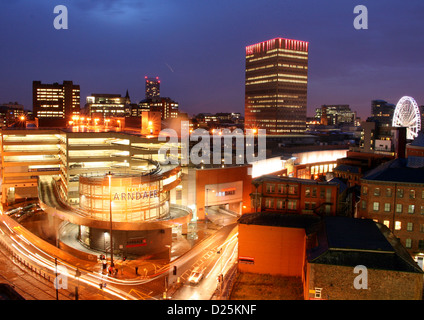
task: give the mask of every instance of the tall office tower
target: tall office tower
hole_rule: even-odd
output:
[[[158,77],[154,78],[148,78],[146,75],[145,80],[145,98],[148,99],[161,96],[160,95],[160,81]]]
[[[383,100],[373,100],[371,103],[371,116],[369,119],[374,121],[378,121],[381,125],[386,126],[388,127],[392,125],[392,120],[394,112],[396,106]]]
[[[281,38],[277,38],[247,46],[246,51],[245,96],[245,129],[266,129],[266,133],[270,135],[277,135],[295,133],[303,133],[306,129],[307,97],[308,67],[308,42]]]
[[[43,84],[39,81],[33,81],[33,110],[34,116],[41,120],[62,120],[67,121],[71,120],[73,115],[78,115],[80,112],[80,85],[74,85],[72,81],[64,81],[63,84],[56,83],[50,84]]]

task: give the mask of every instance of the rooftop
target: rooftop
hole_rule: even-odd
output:
[[[310,263],[328,264],[353,267],[359,265],[364,265],[368,268],[375,269],[420,273],[424,273],[412,258],[396,237],[392,234],[388,228],[381,224],[376,223],[370,219],[361,219],[345,217],[325,217],[318,230],[317,235],[318,245],[307,251],[307,258]]]
[[[421,130],[419,133],[418,131],[418,135],[410,144],[410,146],[420,147],[424,147],[424,134]]]
[[[416,165],[413,166],[408,164],[408,159],[400,158],[396,158],[381,165],[364,175],[363,180],[379,181],[407,183],[413,183],[424,184],[424,167],[416,167]]]
[[[322,185],[338,185],[338,183],[334,182],[326,182],[308,179],[295,178],[289,177],[281,177],[273,175],[264,175],[257,178],[253,179],[252,183],[272,182],[291,183],[289,182],[305,184]]]
[[[253,225],[270,226],[280,227],[297,228],[303,228],[308,232],[315,224],[319,222],[321,218],[317,216],[313,215],[287,214],[283,214],[275,212],[256,212],[242,215],[238,220],[239,224]]]

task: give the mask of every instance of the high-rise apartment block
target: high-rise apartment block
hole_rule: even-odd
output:
[[[154,78],[150,78],[146,76],[145,79],[145,97],[146,99],[150,99],[155,97],[159,97],[160,95],[160,81],[158,77]]]
[[[33,110],[34,116],[40,120],[63,120],[68,121],[72,119],[72,116],[80,114],[80,86],[75,84],[71,81],[64,81],[63,84],[56,83],[50,84],[43,84],[39,81],[33,81]]]
[[[271,135],[292,134],[303,133],[306,129],[307,95],[308,71],[308,42],[281,38],[277,38],[247,46],[246,51],[245,96],[245,129],[266,129],[266,133]]]

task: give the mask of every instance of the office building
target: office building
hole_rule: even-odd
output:
[[[7,127],[15,125],[19,125],[22,124],[17,122],[21,122],[26,119],[25,112],[23,106],[16,103],[15,104],[9,103],[10,104],[6,104],[0,105],[0,127]]]
[[[130,103],[128,92],[126,97],[123,97],[119,94],[93,94],[87,97],[86,111],[88,116],[102,119],[106,118],[115,117],[122,117],[126,116],[126,105]]]
[[[267,41],[247,46],[246,51],[245,96],[245,129],[266,129],[266,133],[271,135],[294,134],[304,133],[306,128],[307,93],[308,73],[308,42],[281,38],[276,38]]]
[[[335,125],[335,126],[348,124],[351,125],[355,125],[356,119],[356,112],[350,109],[349,105],[322,105],[321,108],[317,108],[315,118],[319,119],[322,125]]]
[[[150,99],[155,97],[159,97],[160,95],[160,81],[158,77],[154,78],[150,78],[146,76],[145,79],[145,97],[146,99]]]
[[[72,119],[72,117],[80,113],[80,86],[75,84],[71,81],[64,81],[63,84],[56,83],[50,84],[44,84],[39,81],[33,81],[33,109],[34,117],[38,118],[39,124],[41,126],[63,126]]]
[[[179,114],[179,104],[175,101],[168,97],[152,97],[154,98],[143,99],[138,105],[131,107],[131,117],[140,117],[144,111],[157,111],[161,112],[162,121],[171,118],[177,118]]]

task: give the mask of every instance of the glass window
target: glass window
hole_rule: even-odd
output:
[[[397,197],[399,198],[403,198],[404,190],[399,188],[397,190]]]
[[[415,190],[411,189],[409,193],[409,198],[411,199],[415,199]]]
[[[385,203],[384,207],[384,211],[386,212],[390,212],[391,208],[391,204],[389,203]]]
[[[387,197],[391,197],[392,195],[392,189],[390,188],[386,188],[386,195]]]
[[[297,208],[297,200],[289,200],[288,205],[288,209],[291,210],[296,210]]]
[[[267,198],[265,201],[265,207],[268,208],[273,208],[274,206],[274,199],[270,198]]]
[[[408,239],[405,240],[405,247],[407,248],[411,248],[412,246],[412,240],[408,238]]]
[[[419,240],[419,241],[418,245],[419,249],[424,249],[424,240]]]
[[[415,211],[415,205],[409,205],[408,208],[408,213],[413,214]]]
[[[367,195],[368,191],[368,187],[367,186],[363,186],[362,189],[362,193],[365,195]]]
[[[379,202],[374,202],[373,205],[373,209],[374,211],[378,211],[379,209]]]
[[[407,231],[413,231],[413,223],[412,222],[408,222],[407,225]]]
[[[267,193],[274,193],[275,191],[275,185],[273,184],[268,184],[267,183],[266,188]]]
[[[374,191],[374,196],[380,196],[380,188],[375,188]]]
[[[362,209],[365,210],[366,208],[366,201],[364,200],[362,200],[361,204],[362,202]]]
[[[399,221],[395,221],[395,230],[401,230],[401,222]]]
[[[396,213],[402,213],[402,204],[396,204]]]
[[[277,209],[283,209],[284,207],[283,208],[284,205],[282,204],[285,204],[285,201],[281,200],[277,200]]]
[[[383,223],[387,228],[390,228],[390,221],[388,220],[384,220]]]
[[[311,191],[310,187],[306,187],[305,190],[305,197],[310,197],[311,193]]]

